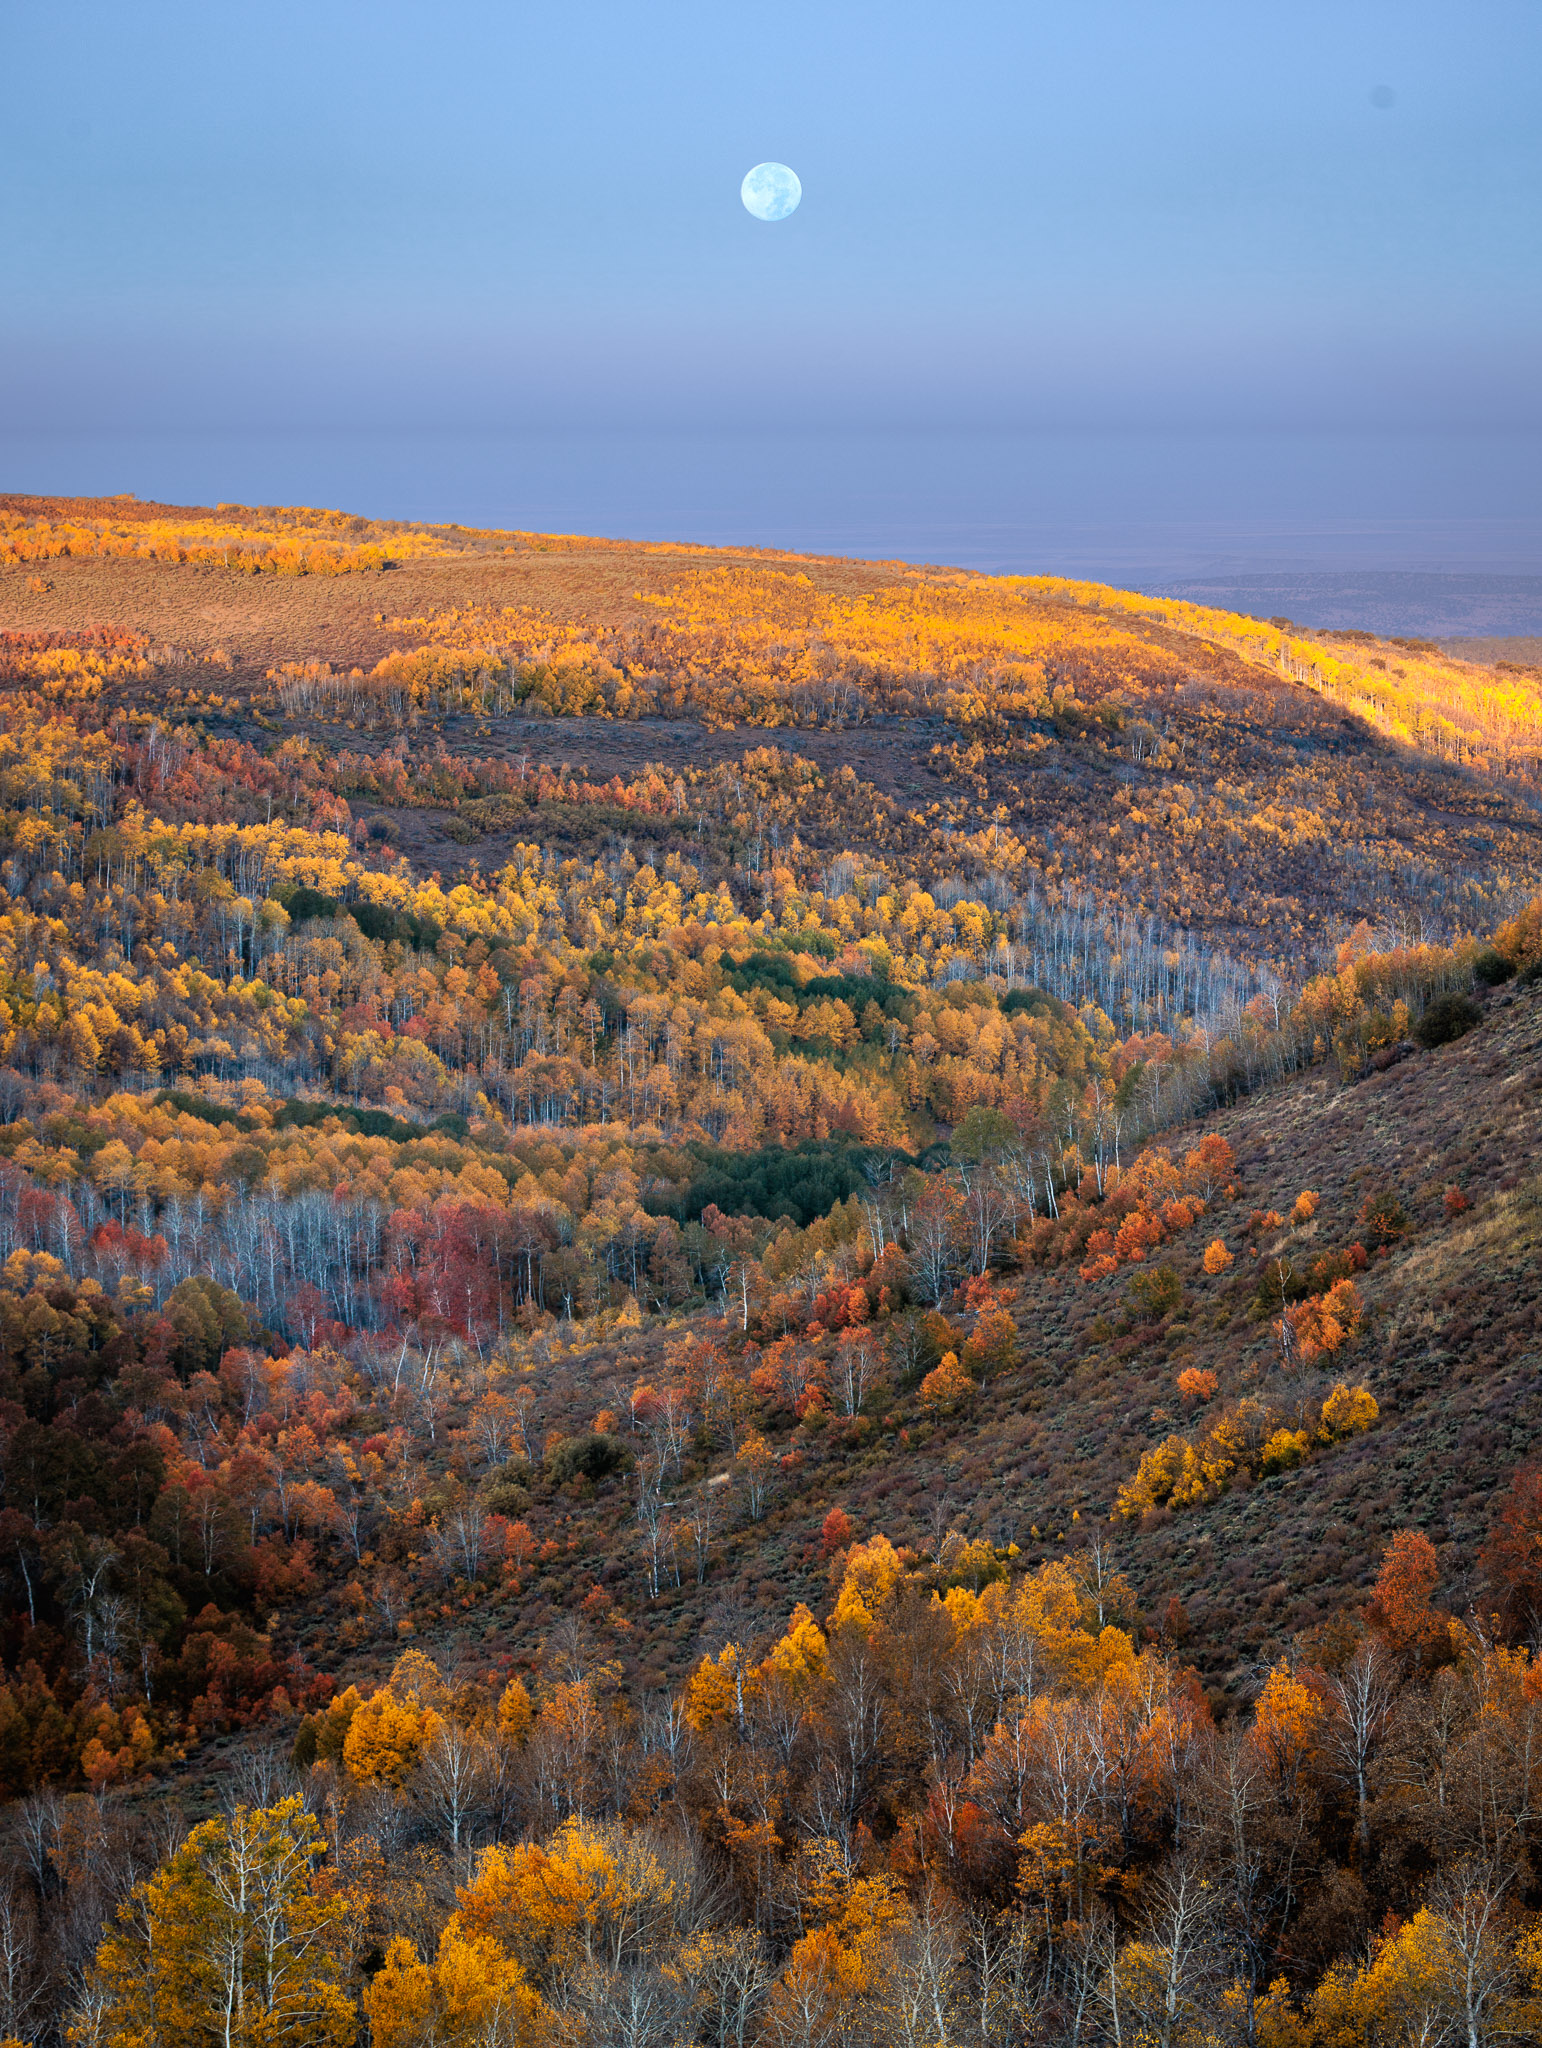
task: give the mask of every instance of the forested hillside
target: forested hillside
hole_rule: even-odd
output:
[[[322,511],[0,500],[0,1788],[0,2036],[27,2042],[846,2042],[1483,2043],[1542,2037],[1542,1894],[1534,1869],[1542,1678],[1542,674],[1055,580],[370,522]]]

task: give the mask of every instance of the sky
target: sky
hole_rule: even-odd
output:
[[[517,4],[517,0],[270,0],[260,8],[122,0],[5,1],[4,219],[0,221],[0,453],[13,488],[70,487],[131,449],[147,496],[201,435],[212,448],[353,445],[317,478],[378,490],[384,446],[406,437],[665,436],[712,503],[728,484],[719,438],[877,435],[888,445],[1011,435],[1453,437],[1469,448],[1463,489],[1515,494],[1514,447],[1542,430],[1541,13],[1534,0],[1301,0],[1269,9],[1223,0],[801,4]],[[737,197],[743,172],[767,157],[797,170],[805,199],[785,223],[753,221]],[[604,477],[577,509],[606,531]],[[809,524],[832,510],[811,486]]]

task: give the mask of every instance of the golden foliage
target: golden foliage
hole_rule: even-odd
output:
[[[295,1797],[264,1811],[238,1806],[230,1816],[203,1822],[169,1861],[138,1887],[97,1951],[86,2005],[70,2036],[82,2048],[137,2048],[148,2039],[172,2048],[204,2048],[212,2037],[240,2048],[271,2048],[300,2037],[320,2048],[348,2048],[355,2038],[357,2013],[343,1982],[349,1947],[347,1898],[332,1892],[317,1870],[325,1849],[319,1826]]]

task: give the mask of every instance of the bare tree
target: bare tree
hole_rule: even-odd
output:
[[[867,1329],[843,1332],[837,1347],[831,1374],[832,1386],[841,1412],[849,1417],[858,1414],[868,1394],[876,1388],[882,1369],[882,1353],[877,1338]]]
[[[1364,1637],[1343,1670],[1330,1676],[1328,1686],[1330,1710],[1324,1731],[1325,1748],[1336,1775],[1354,1788],[1357,1801],[1357,1837],[1362,1864],[1370,1851],[1369,1780],[1371,1766],[1388,1728],[1396,1699],[1396,1668],[1378,1636]]]
[[[22,2040],[31,2037],[33,2016],[41,2004],[45,1979],[39,1951],[37,1912],[32,1900],[23,1891],[7,1888],[0,1891],[0,2038]]]
[[[284,1747],[276,1742],[263,1742],[239,1751],[234,1761],[223,1804],[228,1813],[239,1806],[255,1809],[269,1807],[300,1790],[298,1776]]]
[[[488,1747],[481,1735],[449,1719],[441,1724],[424,1750],[412,1786],[417,1805],[449,1839],[453,1855],[458,1861],[471,1824],[486,1801],[492,1773]]]
[[[890,1940],[885,1970],[876,2000],[882,2039],[896,2048],[935,2048],[956,2038],[961,1971],[962,1940],[958,1912],[930,1885],[909,1920],[896,1929]]]
[[[950,1494],[932,1497],[927,1514],[928,1543],[932,1562],[935,1568],[940,1568],[948,1538],[953,1533],[957,1508]]]
[[[618,1971],[599,1968],[585,1970],[569,1989],[565,2003],[564,2037],[576,2048],[674,2048],[693,2037],[696,2000],[694,1988],[676,1972],[651,1965]]]
[[[713,1511],[717,1491],[708,1483],[703,1483],[695,1491],[682,1519],[682,1525],[688,1530],[693,1550],[696,1583],[701,1586],[705,1581],[710,1558],[710,1548],[713,1530]]]
[[[1070,1559],[1071,1572],[1083,1597],[1094,1610],[1098,1630],[1113,1622],[1127,1620],[1134,1606],[1134,1597],[1128,1579],[1118,1568],[1113,1547],[1101,1533],[1094,1531],[1088,1542]]]
[[[981,1276],[988,1271],[998,1245],[1015,1224],[1018,1211],[1017,1194],[1011,1181],[990,1165],[969,1170],[963,1213],[968,1232],[971,1269]]]
[[[958,1228],[953,1205],[957,1202],[956,1190],[939,1186],[931,1188],[911,1207],[908,1233],[911,1269],[924,1300],[937,1308],[951,1290],[959,1255]]]
[[[680,1957],[696,1989],[701,2036],[710,2048],[745,2048],[771,1978],[770,1959],[766,1944],[759,1931],[746,1926],[707,1930],[697,1935]]]
[[[60,1879],[54,1859],[65,1816],[64,1800],[53,1789],[46,1788],[30,1794],[13,1808],[12,1827],[19,1843],[22,1859],[40,1900],[59,1887]]]

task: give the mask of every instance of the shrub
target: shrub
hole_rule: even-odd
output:
[[[561,1439],[549,1452],[546,1459],[546,1470],[555,1483],[561,1484],[580,1477],[593,1481],[627,1468],[631,1462],[631,1453],[619,1437],[607,1434],[590,1433]]]
[[[1273,1433],[1260,1454],[1259,1469],[1261,1476],[1292,1469],[1299,1464],[1310,1446],[1310,1437],[1306,1431],[1292,1431],[1282,1428]]]
[[[1176,1271],[1170,1266],[1163,1265],[1135,1276],[1130,1283],[1129,1292],[1132,1302],[1150,1321],[1157,1321],[1172,1313],[1181,1305],[1183,1290]]]
[[[1415,1035],[1423,1046],[1431,1049],[1457,1040],[1475,1027],[1481,1020],[1482,1012],[1470,996],[1458,993],[1447,993],[1436,997],[1427,1005],[1416,1027]]]
[[[1362,1202],[1359,1218],[1373,1247],[1377,1249],[1393,1244],[1408,1234],[1411,1228],[1410,1220],[1400,1199],[1395,1192],[1383,1189],[1372,1191]]]
[[[965,1543],[946,1559],[947,1585],[956,1588],[965,1587],[978,1594],[987,1585],[1005,1580],[1009,1576],[1007,1564],[987,1539],[977,1538]]]
[[[1370,1428],[1380,1415],[1378,1403],[1365,1387],[1359,1386],[1351,1388],[1339,1382],[1325,1401],[1322,1408],[1320,1434],[1324,1441],[1331,1442]]]
[[[1214,1371],[1207,1368],[1189,1367],[1178,1373],[1177,1385],[1180,1396],[1187,1406],[1196,1406],[1208,1401],[1215,1395],[1218,1384],[1217,1376]]]
[[[1220,1238],[1216,1238],[1208,1246],[1203,1256],[1203,1267],[1206,1274],[1215,1277],[1227,1270],[1234,1262],[1234,1258]]]
[[[487,1512],[517,1519],[526,1512],[530,1503],[528,1484],[531,1475],[529,1466],[520,1460],[511,1460],[488,1476],[479,1492],[480,1503]]]
[[[1184,1438],[1175,1434],[1143,1454],[1136,1476],[1119,1489],[1115,1510],[1126,1518],[1132,1519],[1166,1503],[1183,1475],[1186,1461],[1192,1461],[1193,1455]]]
[[[1323,1357],[1332,1357],[1354,1338],[1363,1317],[1363,1306],[1353,1279],[1336,1280],[1324,1294],[1312,1297],[1288,1310],[1289,1323],[1295,1334],[1302,1364],[1310,1364]]]

